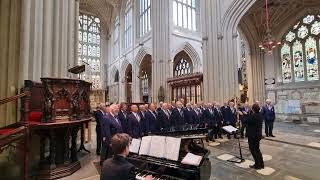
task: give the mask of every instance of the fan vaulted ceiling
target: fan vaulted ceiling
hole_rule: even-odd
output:
[[[101,28],[103,29],[102,32],[104,32],[106,36],[107,35],[109,34],[109,28],[110,28],[113,11],[118,11],[120,7],[121,1],[122,0],[80,0],[80,11],[94,15],[100,18],[101,22]]]

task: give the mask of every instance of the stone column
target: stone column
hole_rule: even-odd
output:
[[[54,2],[52,1],[44,1],[44,5],[43,14],[44,12],[43,21],[45,22],[43,26],[43,42],[42,63],[42,76],[45,77],[50,77],[52,74],[52,67],[51,69],[52,63],[51,65],[52,59],[52,43],[46,43],[48,42],[52,42],[53,38],[52,36],[53,30],[53,17],[52,19],[53,13],[53,6]]]
[[[170,48],[170,43],[169,39],[170,31],[169,32],[170,26],[169,15],[171,10],[170,7],[171,0],[152,0],[151,3],[151,12],[152,34],[152,91],[152,102],[158,102],[158,92],[161,85],[165,89],[167,89],[167,85],[166,81],[169,74],[166,73],[167,62],[170,58],[170,53],[169,46]],[[167,94],[164,99],[169,100],[169,96]]]

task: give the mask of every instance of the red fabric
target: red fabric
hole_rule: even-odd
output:
[[[0,131],[0,135],[4,135],[11,134],[9,133],[15,129],[16,128],[7,128],[5,129],[1,129]]]
[[[34,111],[29,113],[29,116],[28,120],[31,121],[37,122],[41,122],[42,116],[43,118],[43,113],[41,112]]]

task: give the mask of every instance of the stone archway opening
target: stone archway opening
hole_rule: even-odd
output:
[[[152,74],[152,61],[151,63],[152,58],[150,54],[146,54],[148,55],[145,55],[141,62],[139,69],[140,90],[140,95],[141,99],[140,100],[145,103],[151,102],[151,98]]]
[[[125,72],[125,92],[126,102],[131,103],[132,101],[132,66],[133,65],[129,64],[126,69]]]

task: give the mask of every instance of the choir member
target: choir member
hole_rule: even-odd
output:
[[[213,107],[211,103],[208,103],[206,107],[207,107],[204,112],[205,117],[207,126],[209,130],[208,134],[208,138],[210,141],[214,141],[214,136],[216,133],[217,128],[217,124],[215,119]]]
[[[241,138],[244,138],[244,136],[247,136],[245,130],[246,132],[246,123],[248,119],[250,114],[250,110],[249,105],[248,103],[245,103],[242,108],[241,106],[239,109],[240,129]]]
[[[143,135],[146,134],[147,134],[146,129],[146,117],[145,119],[146,110],[145,105],[140,105],[139,107],[139,111],[138,113],[140,117],[141,121],[140,125],[141,123],[141,126]]]
[[[190,125],[193,124],[193,117],[194,119],[192,111],[191,103],[187,103],[186,106],[185,110],[184,108],[185,122]]]
[[[275,110],[270,99],[267,99],[266,101],[266,105],[262,107],[261,112],[264,118],[265,124],[265,133],[267,137],[276,137],[273,134],[273,126],[275,119]]]
[[[124,132],[127,133],[128,124],[127,119],[128,112],[127,111],[127,104],[125,103],[121,103],[120,106],[119,119],[120,121]]]
[[[192,112],[192,126],[195,127],[199,127],[199,125],[201,122],[201,115],[199,110],[198,109],[197,104],[193,104],[192,107],[191,114]]]
[[[103,119],[104,113],[102,108],[103,108],[101,104],[100,103],[97,107],[97,111],[95,112],[96,128],[96,144],[97,142],[96,153],[98,155],[100,155],[102,139],[101,138],[101,122]]]
[[[162,106],[158,112],[158,121],[159,121],[161,125],[160,130],[166,131],[170,130],[171,125],[170,114],[169,110],[168,109],[168,105],[167,103],[163,103]]]
[[[249,148],[252,155],[254,159],[255,163],[254,165],[250,165],[251,168],[259,169],[263,169],[264,168],[264,164],[262,154],[260,150],[260,141],[262,138],[262,124],[263,118],[260,112],[260,108],[258,104],[253,104],[252,109],[252,113],[250,116],[247,121],[247,131]]]
[[[219,138],[222,138],[222,130],[223,122],[223,118],[220,105],[219,103],[216,103],[214,107],[215,121],[216,119],[217,125],[217,133],[215,135],[215,139],[217,139],[217,135]]]
[[[157,117],[156,106],[154,103],[150,103],[147,111],[146,112],[145,116],[146,120],[146,131],[147,133],[151,133],[158,132],[160,129],[160,125]]]
[[[127,128],[128,133],[132,138],[136,138],[137,139],[142,137],[141,119],[138,113],[138,109],[137,105],[131,105],[131,114],[129,114],[127,118],[128,122],[128,130]]]
[[[116,134],[116,135],[112,137],[111,144],[112,149],[115,155],[111,158],[105,161],[102,166],[100,180],[134,180],[136,179],[135,168],[130,162],[128,162],[126,158],[129,154],[129,149],[131,138],[129,135],[122,133],[120,134]],[[144,178],[144,180],[151,180],[154,178],[150,175],[149,175]]]
[[[174,128],[179,130],[183,129],[183,127],[185,124],[185,117],[183,109],[183,104],[179,101],[177,101],[176,104],[176,108],[173,109],[172,112],[171,116],[174,124]]]
[[[225,107],[224,106],[223,115],[224,120],[228,126],[229,125],[230,125],[236,128],[237,116],[237,111],[234,105],[234,102],[230,101],[229,104],[229,106]],[[230,134],[228,134],[228,138],[230,139]],[[234,134],[235,139],[236,138],[236,134]]]
[[[201,128],[205,128],[205,117],[203,113],[204,111],[203,103],[199,103],[198,105],[197,103],[197,108],[196,113],[197,111],[197,115],[199,118],[199,126],[197,127]]]

